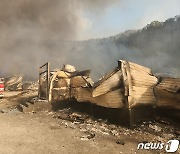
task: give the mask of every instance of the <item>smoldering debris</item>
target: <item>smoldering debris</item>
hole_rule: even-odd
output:
[[[38,90],[38,82],[36,81],[24,81],[24,76],[22,75],[12,75],[14,76],[5,77],[4,80],[5,91],[16,91],[31,90]]]
[[[130,138],[135,138],[142,135],[147,134],[148,134],[152,137],[149,138],[144,138],[144,140],[151,141],[159,141],[164,142],[167,140],[174,138],[180,138],[180,132],[178,124],[168,120],[169,119],[163,119],[158,117],[153,121],[144,122],[139,125],[132,130],[121,126],[110,123],[106,120],[93,118],[86,114],[87,113],[78,112],[69,108],[65,108],[51,114],[52,118],[59,119],[60,124],[66,128],[76,129],[80,129],[80,131],[84,132],[86,135],[80,137],[81,140],[88,140],[94,138],[96,138],[96,135],[115,136],[117,137],[122,135],[127,137]],[[123,139],[124,138],[117,140],[116,143],[119,144],[124,145],[125,143]],[[71,115],[76,115],[80,116],[81,120],[82,121],[80,121],[73,116]],[[160,121],[164,121],[167,122],[165,123],[163,122]],[[167,125],[166,123],[168,123],[170,123]],[[152,136],[157,135],[154,137]]]
[[[75,109],[68,107],[68,106],[60,108],[59,110],[55,112],[49,110],[43,110],[42,105],[46,105],[48,103],[38,99],[33,91],[30,91],[23,94],[14,96],[13,98],[8,98],[7,104],[10,100],[11,104],[9,108],[1,108],[1,114],[19,114],[19,111],[17,109],[18,103],[25,104],[42,104],[39,111],[36,105],[37,110],[28,110],[24,112],[27,114],[35,114],[39,112],[42,112],[55,119],[57,119],[58,129],[62,127],[73,129],[77,129],[85,134],[78,138],[85,141],[92,140],[96,139],[96,136],[113,136],[118,138],[113,142],[119,142],[116,144],[126,144],[125,141],[128,137],[129,139],[133,138],[137,138],[140,136],[145,136],[142,140],[151,141],[158,141],[165,142],[168,140],[173,138],[180,139],[180,135],[179,124],[171,120],[165,118],[161,118],[157,117],[153,121],[143,122],[139,124],[133,129],[129,129],[125,127],[112,123],[111,123],[106,119],[95,118],[88,114],[84,112],[80,112]],[[3,99],[4,103],[6,102],[6,99]],[[122,137],[117,140],[120,135]]]
[[[20,90],[24,89],[23,88],[23,75],[16,75],[8,77],[7,77],[4,79],[5,83],[4,82],[5,88],[5,90],[15,91]]]
[[[81,132],[81,134],[75,133],[74,138],[81,141],[88,142],[92,141],[95,142],[101,138],[106,138],[110,141],[114,142],[114,144],[118,144],[118,146],[124,146],[130,142],[137,141],[135,142],[140,142],[144,141],[149,142],[162,142],[166,143],[169,139],[180,139],[179,123],[177,123],[165,118],[161,118],[157,117],[154,121],[143,122],[137,125],[134,129],[129,129],[120,125],[114,123],[110,123],[108,119],[103,119],[95,117],[94,118],[91,114],[87,114],[83,107],[82,110],[83,112],[78,111],[74,108],[67,106],[67,103],[64,103],[65,106],[63,106],[55,112],[48,110],[42,110],[44,109],[42,105],[50,104],[45,100],[39,100],[37,96],[37,92],[29,90],[13,97],[3,99],[1,105],[0,114],[10,114],[14,115],[19,114],[33,114],[31,115],[37,118],[39,115],[47,118],[48,115],[49,122],[54,119],[57,122],[48,128],[52,130],[56,131],[63,128],[67,129],[67,131],[71,131],[75,130]],[[24,113],[18,111],[16,107],[20,105],[19,104],[23,105],[25,109],[24,108]],[[6,106],[3,110],[2,103]],[[8,108],[6,103],[10,103]],[[25,105],[29,105],[26,108]]]
[[[38,82],[32,81],[24,81],[23,84],[23,90],[33,90],[31,89],[35,90],[38,90]]]

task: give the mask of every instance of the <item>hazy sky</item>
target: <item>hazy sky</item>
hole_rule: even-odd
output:
[[[117,34],[126,30],[131,29],[138,29],[144,27],[144,26],[152,21],[156,20],[160,21],[164,21],[169,18],[173,17],[177,15],[180,15],[180,0],[118,0],[102,9],[101,7],[95,9],[90,9],[90,10],[85,8],[83,11],[84,22],[86,22],[83,30],[79,38],[80,39],[85,39],[101,37],[105,37]],[[101,0],[103,5],[104,0]]]
[[[78,66],[82,66],[82,61],[88,57],[89,63],[85,61],[86,65],[83,65],[86,68],[91,68],[94,70],[91,65],[93,65],[96,69],[96,63],[100,69],[105,69],[103,60],[107,58],[108,60],[111,59],[109,66],[113,66],[115,60],[120,55],[119,50],[110,46],[99,48],[93,45],[91,49],[84,49],[80,47],[74,49],[66,43],[64,45],[64,40],[81,40],[93,38],[99,38],[106,37],[118,34],[126,30],[133,29],[139,29],[143,27],[147,24],[155,20],[162,21],[180,14],[180,0],[0,0],[0,55],[4,55],[0,62],[0,77],[10,73],[15,74],[24,72],[33,78],[36,73],[37,76],[37,68],[42,64],[49,61],[55,65],[65,64],[70,62]],[[102,60],[102,63],[97,64],[95,58],[99,59],[100,56]],[[104,52],[104,48],[108,50],[108,52]],[[102,53],[105,53],[102,58]],[[115,55],[111,54],[112,51]]]

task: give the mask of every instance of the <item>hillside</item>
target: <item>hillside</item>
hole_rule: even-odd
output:
[[[78,42],[74,47],[75,51],[82,51],[83,56],[86,52],[89,62],[95,61],[96,65],[101,67],[102,72],[106,70],[115,65],[117,59],[124,59],[132,61],[152,68],[154,73],[162,73],[169,76],[180,77],[180,69],[179,71],[180,63],[179,59],[180,57],[180,16],[176,16],[167,20],[163,22],[154,21],[152,22],[142,29],[136,31],[134,30],[130,30],[112,37],[100,39],[95,39],[86,41]],[[104,69],[102,68],[107,67]]]

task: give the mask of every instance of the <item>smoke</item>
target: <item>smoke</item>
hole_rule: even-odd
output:
[[[91,69],[92,71],[93,79],[98,79],[106,72],[117,66],[117,60],[122,59],[129,60],[149,67],[157,72],[161,72],[163,67],[164,68],[168,67],[177,69],[179,66],[179,47],[180,33],[179,26],[180,20],[176,21],[167,21],[164,26],[156,30],[150,29],[137,32],[128,35],[125,33],[119,36],[104,39],[85,41],[68,41],[79,39],[81,35],[91,24],[91,20],[84,13],[89,11],[99,16],[103,15],[104,12],[109,6],[117,4],[118,0],[66,0],[39,0],[35,1],[31,0],[1,0],[0,3],[0,77],[16,74],[24,74],[28,80],[38,80],[38,67],[48,61],[50,62],[52,68],[61,68],[63,64],[70,64],[74,65],[79,69]]]
[[[116,2],[116,0],[110,1],[106,0],[102,2],[101,0],[39,0],[35,1],[29,0],[1,0],[0,3],[0,68],[0,76],[4,76],[14,74],[22,73],[26,75],[29,79],[36,79],[37,77],[38,67],[45,62],[50,61],[53,66],[61,67],[62,63],[70,63],[74,61],[68,61],[67,56],[72,56],[71,52],[73,52],[66,41],[64,44],[64,40],[74,40],[78,39],[83,31],[87,29],[91,22],[85,15],[84,10],[85,10],[97,13],[98,12],[102,12],[110,5]],[[75,54],[77,56],[81,55]]]
[[[36,1],[26,0],[2,0],[0,3],[0,7],[1,11],[0,16],[1,27],[3,27],[5,31],[6,28],[12,30],[16,31],[19,28],[31,31],[33,35],[34,33],[34,29],[36,32],[36,36],[51,38],[71,39],[73,39],[77,37],[78,33],[77,29],[81,30],[81,29],[85,28],[86,24],[86,20],[83,16],[81,7],[78,10],[78,1],[70,0],[68,1],[64,0],[58,1],[60,0],[40,0]]]
[[[126,56],[128,60],[130,60],[145,66],[150,67],[153,71],[155,73],[159,73],[170,76],[176,77],[180,77],[179,70],[180,63],[179,59],[180,55],[179,48],[180,50],[180,16],[176,16],[175,18],[171,18],[166,20],[165,22],[161,22],[155,21],[150,24],[149,24],[141,30],[138,31],[126,37],[119,37],[115,43],[121,46],[122,44],[128,48],[132,52],[132,56]]]

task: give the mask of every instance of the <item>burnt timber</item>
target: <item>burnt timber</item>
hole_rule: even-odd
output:
[[[70,65],[66,66],[60,70],[56,71],[49,71],[48,69],[49,75],[46,74],[46,79],[40,77],[40,85],[41,89],[39,92],[40,97],[41,94],[46,95],[50,103],[56,102],[58,103],[75,100],[80,103],[88,102],[101,107],[115,109],[120,109],[123,117],[125,111],[128,116],[129,126],[137,122],[154,116],[154,108],[164,108],[171,109],[180,110],[180,79],[176,78],[168,78],[156,77],[149,68],[130,62],[119,59],[117,67],[98,81],[99,82],[94,83],[90,77],[90,70],[82,71],[77,71],[74,67]],[[49,76],[49,80],[47,78]]]

